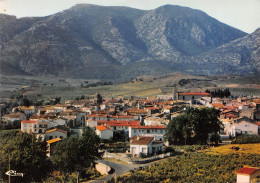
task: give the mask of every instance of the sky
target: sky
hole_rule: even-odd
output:
[[[106,6],[126,6],[135,8],[148,10],[153,9],[166,4],[179,5],[201,10],[205,12],[209,15],[217,19],[222,22],[246,32],[251,33],[260,27],[260,0],[0,0],[0,13],[3,13],[17,16],[19,19],[20,17],[45,16],[50,15],[71,7],[78,3],[94,4]]]

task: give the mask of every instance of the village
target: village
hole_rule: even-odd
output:
[[[169,141],[164,137],[167,131],[167,127],[171,120],[184,113],[187,109],[192,108],[200,109],[203,108],[214,108],[220,111],[219,119],[223,124],[219,134],[220,138],[219,141],[223,143],[230,143],[236,136],[243,135],[259,135],[260,131],[260,99],[251,97],[213,97],[211,92],[179,92],[175,87],[170,95],[159,95],[155,97],[140,98],[132,97],[103,98],[98,92],[93,99],[68,100],[63,103],[58,103],[54,105],[38,106],[19,106],[12,108],[11,113],[2,114],[1,119],[1,129],[14,126],[19,127],[21,133],[34,134],[39,139],[47,143],[47,156],[51,157],[56,144],[72,135],[82,136],[83,129],[87,127],[91,128],[101,140],[100,149],[105,152],[104,156],[108,156],[130,163],[136,163],[140,164],[166,157],[171,156],[170,149],[166,150],[169,145]],[[108,171],[103,171],[104,174],[108,174]],[[210,133],[208,143],[210,146]],[[257,168],[258,175],[260,171]]]

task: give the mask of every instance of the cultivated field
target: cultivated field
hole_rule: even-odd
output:
[[[178,91],[204,91],[207,89],[230,88],[231,93],[238,96],[249,95],[260,96],[260,78],[256,77],[250,77],[232,76],[226,77],[222,76],[218,77],[194,76],[181,73],[174,73],[159,77],[149,76],[142,76],[129,80],[124,83],[114,83],[112,80],[113,85],[95,84],[101,82],[110,82],[105,80],[72,79],[49,77],[19,76],[4,76],[0,77],[0,99],[6,98],[20,94],[25,95],[30,99],[40,99],[47,100],[54,97],[61,97],[61,100],[73,99],[82,96],[92,96],[99,92],[104,97],[130,96],[145,97],[155,97],[156,95],[169,94],[172,92],[174,86],[177,86]],[[93,87],[89,84],[94,84]]]
[[[213,147],[208,149],[206,149],[201,152],[204,152],[208,154],[219,155],[236,154],[259,154],[260,156],[260,144],[230,144],[221,146],[217,147]],[[232,147],[239,147],[239,150],[232,149]]]

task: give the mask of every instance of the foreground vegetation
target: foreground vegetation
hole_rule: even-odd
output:
[[[58,142],[54,150],[51,158],[46,157],[47,149],[46,142],[37,139],[34,134],[21,133],[16,130],[6,130],[0,131],[0,173],[0,182],[7,182],[8,176],[4,175],[9,169],[9,165],[11,169],[24,174],[24,177],[12,177],[12,182],[42,182],[44,179],[47,182],[66,182],[71,179],[75,180],[92,178],[93,176],[98,176],[97,172],[93,168],[96,160],[103,155],[99,151],[99,147],[100,139],[91,128],[85,128],[81,138],[75,135],[67,138],[62,141]],[[52,177],[54,171],[56,171],[59,176]]]
[[[108,182],[110,183],[117,182],[127,182],[131,183],[142,182],[176,182],[180,183],[193,182],[213,182],[217,183],[228,182],[236,182],[236,176],[235,172],[241,168],[245,165],[256,167],[260,166],[260,154],[247,154],[241,155],[237,154],[221,155],[213,155],[202,153],[186,153],[186,154],[172,158],[167,161],[151,165],[147,167],[142,167],[127,174],[123,176],[114,178]]]
[[[225,145],[217,147],[206,149],[203,152],[210,154],[220,155],[224,155],[233,153],[238,154],[256,154],[260,155],[260,144],[227,144],[229,145]]]

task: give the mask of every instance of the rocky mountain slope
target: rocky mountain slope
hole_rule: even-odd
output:
[[[124,7],[107,7],[84,4],[79,4],[69,9],[47,17],[37,17],[15,19],[16,17],[0,14],[0,54],[1,74],[9,74],[52,75],[79,78],[129,78],[145,74],[158,75],[176,71],[204,74],[239,73],[244,70],[250,73],[258,72],[259,68],[250,67],[251,63],[257,63],[259,51],[255,51],[256,56],[250,52],[260,43],[254,40],[260,35],[250,35],[220,22],[201,11],[178,6],[167,5],[147,11]],[[243,55],[242,61],[236,64],[238,58],[232,61],[232,51],[237,50],[237,54]],[[242,51],[251,43],[255,45],[241,54],[235,47],[240,46]],[[224,68],[211,67],[210,64],[224,66]],[[232,68],[225,68],[230,61]],[[250,38],[251,42],[246,41]],[[222,52],[224,47],[226,51]]]

